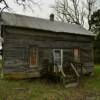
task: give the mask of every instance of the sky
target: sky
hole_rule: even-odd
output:
[[[40,0],[41,2],[40,3],[40,7],[39,7],[35,5],[34,6],[33,10],[34,9],[33,13],[30,9],[24,10],[23,11],[22,6],[20,6],[16,5],[13,1],[12,3],[13,0],[7,0],[12,8],[14,8],[13,11],[14,13],[23,14],[25,15],[37,17],[44,18],[48,19],[51,12],[52,14],[53,12],[53,8],[52,10],[51,6],[54,5],[55,0]],[[97,0],[97,4],[99,8],[100,6],[100,0]],[[17,8],[17,6],[18,6],[18,7]]]
[[[34,0],[36,1],[40,1],[40,7],[39,7],[36,5],[34,5],[33,9],[34,9],[33,13],[32,10],[28,8],[27,10],[23,10],[23,7],[22,6],[18,6],[17,3],[16,5],[14,1],[16,0],[6,0],[11,8],[13,8],[9,11],[13,13],[23,14],[21,15],[26,15],[30,16],[43,18],[48,19],[49,19],[49,15],[54,12],[52,8],[51,7],[53,4],[54,6],[55,0]],[[97,4],[100,9],[100,0],[97,0]]]
[[[37,17],[44,18],[48,19],[51,12],[52,14],[53,10],[51,7],[51,5],[53,5],[55,1],[56,0],[40,0],[40,6],[34,5],[33,9],[34,9],[33,13],[31,9],[23,10],[23,7],[22,6],[18,6],[18,5],[14,3],[14,0],[6,0],[11,8],[14,8],[10,10],[12,11],[9,12],[16,13],[24,15],[32,16]]]

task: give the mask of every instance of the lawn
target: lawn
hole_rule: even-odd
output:
[[[84,77],[79,86],[72,88],[65,88],[60,84],[55,84],[51,82],[49,82],[44,79],[25,80],[4,80],[0,79],[0,100],[100,100],[100,67],[99,65],[95,67],[94,71],[94,75],[92,76],[88,76]]]

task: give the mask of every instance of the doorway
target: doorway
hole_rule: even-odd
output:
[[[54,61],[54,65],[61,66],[62,68],[63,64],[63,50],[61,49],[54,49],[53,52]]]

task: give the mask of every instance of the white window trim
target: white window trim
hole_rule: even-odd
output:
[[[61,65],[57,66],[54,65],[54,72],[58,72],[57,71],[61,72],[64,77],[66,76],[63,70],[63,49],[54,49],[53,52],[53,57],[55,57],[55,51],[58,50],[60,51],[61,56],[60,60],[61,58]],[[58,66],[58,71],[57,69]],[[55,61],[54,60],[54,62],[55,62]]]
[[[61,68],[63,65],[63,49],[53,49],[53,55],[54,61],[55,63],[55,58],[58,58],[56,57],[55,56],[55,51],[58,50],[60,51],[61,56],[60,60],[61,58]]]

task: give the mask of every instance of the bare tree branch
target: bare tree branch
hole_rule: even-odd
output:
[[[32,13],[34,11],[34,7],[33,9],[34,5],[35,5],[39,7],[40,9],[40,1],[42,0],[12,0],[16,2],[15,3],[21,6],[23,6],[23,10],[24,9],[28,8],[31,9]],[[3,6],[5,7],[1,8],[1,12],[5,10],[5,9],[9,9],[11,7],[7,4],[9,3],[5,0],[0,0],[0,5],[1,3],[5,5]]]
[[[89,31],[91,28],[90,21],[92,13],[93,13],[94,4],[96,3],[96,0],[87,0],[87,7],[88,13],[87,17],[89,26]]]
[[[4,9],[8,9],[9,7],[6,1],[4,0],[0,0],[0,3],[4,3],[4,7],[2,9],[0,6],[1,11],[0,9],[0,12],[3,12]]]
[[[56,0],[55,5],[52,6],[52,7],[54,10],[57,17],[57,19],[58,19],[65,22],[78,24],[84,26],[86,18],[88,20],[89,28],[90,30],[90,26],[89,22],[91,15],[93,11],[93,9],[95,5],[96,0],[86,0],[86,2],[81,0]]]

